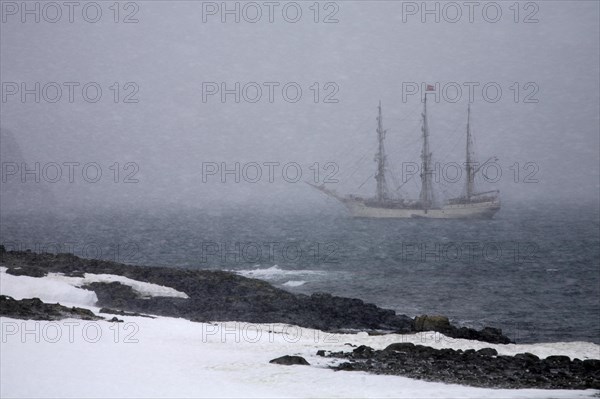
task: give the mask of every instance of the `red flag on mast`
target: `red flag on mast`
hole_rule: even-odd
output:
[[[426,91],[435,91],[435,87],[432,85],[427,84]]]

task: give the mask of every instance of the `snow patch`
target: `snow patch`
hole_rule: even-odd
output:
[[[93,306],[98,300],[95,292],[79,288],[72,285],[67,282],[48,278],[49,277],[38,278],[27,276],[15,276],[6,273],[7,267],[0,267],[0,294],[10,296],[17,300],[28,298],[38,298],[47,303],[57,303],[66,304],[74,306]]]
[[[157,297],[172,297],[189,299],[188,295],[169,287],[139,281],[122,276],[107,274],[93,274],[87,273],[82,277],[70,277],[60,273],[49,273],[44,277],[38,278],[27,276],[15,276],[6,273],[7,267],[0,267],[0,294],[10,296],[17,300],[27,298],[40,298],[43,302],[54,303],[59,302],[65,304],[80,306],[92,306],[99,300],[93,291],[79,288],[84,285],[96,282],[104,283],[119,282],[130,287],[144,298]]]
[[[147,298],[154,297],[172,297],[189,299],[188,295],[182,292],[176,290],[170,287],[163,286],[156,284],[144,282],[117,275],[105,274],[97,274],[85,273],[83,277],[69,277],[59,273],[49,273],[47,278],[55,280],[63,281],[77,287],[92,283],[107,283],[118,282],[122,284],[130,286],[132,289],[143,297]]]

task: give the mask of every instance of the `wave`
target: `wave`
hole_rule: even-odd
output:
[[[283,284],[283,286],[294,287],[296,287],[304,285],[306,282],[307,281],[299,280],[290,280]]]
[[[327,273],[323,271],[311,270],[289,270],[281,269],[277,264],[268,268],[261,268],[246,270],[232,270],[232,271],[245,277],[256,278],[268,280],[274,280],[282,278],[286,278],[292,276],[301,276],[314,275],[312,276],[324,275]]]

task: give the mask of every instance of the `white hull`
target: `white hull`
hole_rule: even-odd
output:
[[[488,219],[493,217],[496,212],[500,209],[500,203],[498,200],[486,202],[454,205],[446,205],[440,208],[430,209],[426,210],[422,209],[398,208],[387,208],[367,206],[362,201],[346,200],[344,203],[353,217],[378,218],[421,218],[444,219]]]

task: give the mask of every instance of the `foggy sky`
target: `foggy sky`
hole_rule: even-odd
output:
[[[497,23],[486,22],[477,10],[472,24],[464,14],[458,23],[421,21],[420,15],[404,15],[402,2],[338,1],[337,23],[314,23],[310,2],[300,2],[304,14],[298,23],[285,22],[278,7],[270,24],[264,14],[259,22],[220,22],[220,14],[203,16],[203,2],[168,2],[140,1],[135,23],[123,23],[124,9],[115,24],[109,2],[100,2],[104,14],[98,23],[85,22],[77,9],[73,24],[64,15],[58,23],[20,21],[20,15],[4,15],[0,30],[1,81],[19,83],[78,82],[73,103],[69,103],[66,88],[58,103],[21,101],[20,95],[10,96],[1,105],[2,162],[100,164],[104,176],[98,183],[88,183],[79,174],[71,184],[64,172],[60,182],[33,184],[36,200],[51,207],[210,207],[219,204],[324,208],[332,206],[329,200],[303,183],[286,183],[277,167],[273,184],[264,175],[258,183],[234,182],[230,175],[225,185],[218,174],[202,182],[202,163],[297,163],[302,166],[303,180],[313,180],[311,165],[332,162],[339,166],[338,182],[329,186],[341,192],[368,195],[374,191],[376,106],[382,100],[384,124],[388,130],[386,148],[391,165],[401,169],[402,162],[419,162],[421,100],[417,94],[403,102],[402,83],[479,82],[472,108],[472,126],[480,162],[497,155],[504,176],[497,183],[483,186],[501,189],[501,200],[522,202],[579,200],[586,202],[599,200],[599,6],[596,1],[538,2],[537,23],[522,23],[527,11],[522,9],[516,24],[509,3],[500,2],[504,17]],[[463,86],[463,97],[456,103],[444,101],[429,103],[429,116],[434,162],[464,162],[467,93]],[[276,87],[273,104],[268,102],[266,88],[259,103],[234,102],[232,95],[222,104],[219,94],[203,100],[203,82],[227,83],[272,82],[296,82],[304,92],[297,103],[286,102]],[[330,81],[339,87],[335,103],[313,102],[312,83],[319,82],[322,97],[326,92],[322,86]],[[511,165],[537,164],[536,183],[515,182]],[[96,81],[103,90],[101,101],[89,104],[81,97],[81,85]],[[481,85],[495,81],[503,89],[502,99],[492,104],[481,97]],[[138,85],[137,103],[122,103],[127,81]],[[8,176],[1,193],[24,191],[18,176]],[[136,163],[138,183],[124,183],[125,163]],[[538,86],[537,103],[523,103],[528,81]],[[419,187],[409,181],[401,194],[416,197]],[[120,101],[114,104],[111,84],[120,82]],[[515,104],[510,88],[517,81],[520,85],[520,100]],[[462,182],[444,186],[449,194],[460,194]],[[121,170],[116,184],[110,166],[117,162]],[[3,211],[18,205],[8,197],[4,197]],[[521,168],[520,181],[528,173]],[[328,12],[321,8],[321,21]]]

